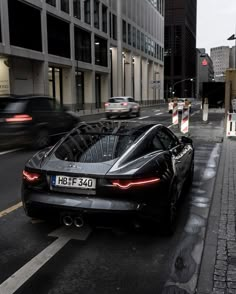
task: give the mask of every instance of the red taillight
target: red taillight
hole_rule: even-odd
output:
[[[122,106],[128,106],[128,103],[126,102],[121,103]]]
[[[109,103],[105,103],[105,107],[109,106]]]
[[[28,172],[24,170],[23,171],[23,178],[28,181],[30,182],[34,182],[38,180],[40,178],[40,174],[36,173]]]
[[[160,178],[148,178],[150,179],[128,180],[116,180],[112,181],[112,185],[121,189],[128,189],[133,186],[142,186],[156,183],[160,181]]]
[[[13,117],[7,118],[4,120],[7,122],[18,122],[31,121],[32,119],[32,117],[26,114],[21,114],[19,115],[14,115]]]

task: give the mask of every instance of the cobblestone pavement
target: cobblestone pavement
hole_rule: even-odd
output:
[[[217,294],[236,294],[236,235],[235,231],[236,192],[236,139],[230,138],[225,138],[223,145],[223,149],[217,176],[214,194],[208,225],[205,246],[198,283],[197,293],[202,294],[206,294],[210,293]]]

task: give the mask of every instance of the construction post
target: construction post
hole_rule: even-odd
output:
[[[203,110],[203,121],[206,121],[204,122],[208,121],[208,107],[209,109],[208,105],[209,107],[208,102],[208,98],[206,98],[204,99]]]
[[[185,134],[189,132],[189,107],[187,108],[183,108],[182,114],[181,127],[181,132]]]

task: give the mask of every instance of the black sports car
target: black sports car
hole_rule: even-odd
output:
[[[183,136],[179,139],[165,126],[151,122],[123,121],[103,121],[86,123],[82,122],[50,149],[46,149],[37,153],[27,162],[23,172],[22,199],[25,211],[28,216],[46,219],[48,217],[57,217],[67,226],[74,224],[78,227],[83,226],[84,220],[89,221],[89,217],[115,215],[121,219],[127,215],[140,220],[147,219],[156,222],[162,222],[167,232],[173,232],[176,214],[176,205],[185,184],[190,184],[192,180],[194,167],[194,150],[191,139]]]

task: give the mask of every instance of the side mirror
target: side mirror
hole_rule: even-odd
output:
[[[179,139],[180,143],[185,143],[192,144],[192,139],[188,137],[184,136],[181,136],[180,141]]]

